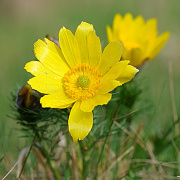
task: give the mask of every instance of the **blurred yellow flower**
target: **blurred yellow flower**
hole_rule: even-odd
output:
[[[93,124],[93,114],[92,112],[95,106],[100,105],[107,104],[112,95],[109,92],[115,88],[131,80],[138,70],[132,66],[128,65],[129,61],[119,61],[121,57],[121,51],[122,47],[120,42],[113,42],[108,44],[102,53],[100,40],[96,35],[93,26],[83,21],[77,28],[74,36],[70,30],[69,30],[64,27],[60,29],[59,36],[59,40],[60,48],[53,42],[45,38],[45,41],[39,40],[34,44],[35,57],[40,61],[31,61],[24,66],[26,70],[35,76],[28,81],[32,88],[42,93],[46,94],[40,100],[42,107],[59,108],[67,108],[72,106],[68,122],[69,130],[74,142],[84,139],[87,136],[91,129]]]
[[[144,63],[145,61],[149,61],[153,59],[159,52],[165,44],[169,37],[169,32],[165,32],[159,36],[158,37],[157,24],[157,20],[155,19],[150,19],[146,22],[144,22],[144,20],[142,16],[137,16],[134,20],[133,17],[130,13],[127,13],[123,18],[120,14],[116,14],[114,18],[113,23],[112,30],[109,25],[108,27],[107,25],[107,33],[108,41],[111,42],[117,41],[121,41],[123,45],[123,49],[122,58],[123,60],[126,59],[130,60],[130,64],[136,67],[138,67]]]

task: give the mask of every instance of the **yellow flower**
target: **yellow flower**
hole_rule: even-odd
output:
[[[130,64],[136,67],[138,67],[144,63],[145,61],[149,61],[153,59],[159,52],[165,44],[169,37],[169,32],[165,32],[159,36],[158,37],[157,24],[157,20],[155,19],[150,19],[146,22],[144,22],[144,20],[142,16],[137,16],[134,20],[133,17],[130,13],[127,13],[123,18],[120,14],[116,14],[114,18],[113,23],[112,30],[109,25],[108,27],[107,25],[107,32],[108,42],[112,42],[120,40],[123,44],[123,48],[122,59],[128,59],[130,60]]]
[[[53,42],[45,38],[45,41],[39,40],[34,44],[35,57],[40,61],[32,61],[26,64],[25,69],[36,77],[31,78],[28,82],[33,88],[42,93],[46,94],[40,100],[42,107],[59,108],[67,108],[72,106],[68,121],[69,130],[74,142],[84,139],[87,136],[91,129],[93,124],[93,114],[92,112],[95,106],[107,104],[111,97],[110,91],[126,82],[130,81],[138,70],[132,66],[128,65],[129,61],[120,61],[122,47],[120,42],[113,42],[107,45],[102,54],[100,39],[96,35],[92,25],[85,22],[82,22],[77,28],[74,36],[70,30],[69,30],[64,27],[60,29],[59,36],[59,40],[60,48]]]

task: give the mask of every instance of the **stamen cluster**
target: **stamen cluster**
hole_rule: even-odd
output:
[[[63,83],[66,93],[75,99],[82,100],[87,99],[95,95],[97,92],[100,86],[100,83],[101,75],[97,69],[90,65],[86,63],[83,63],[83,64],[73,67],[71,70],[66,73],[63,79]]]

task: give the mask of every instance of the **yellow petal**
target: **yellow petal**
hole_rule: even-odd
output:
[[[81,101],[77,101],[73,106],[71,110],[68,122],[69,127],[69,131],[72,137],[74,142],[76,142],[78,140],[83,140],[89,133],[92,128],[93,124],[93,116],[92,112],[83,112],[80,108]]]
[[[69,67],[64,60],[64,58],[60,49],[56,44],[52,42],[47,39],[44,40],[47,42],[41,41],[43,40],[38,40],[34,45],[34,52],[37,59],[47,68],[51,71],[61,76],[63,76],[69,69]]]
[[[84,63],[88,63],[88,64],[93,66],[96,67],[99,65],[101,57],[101,47],[100,40],[96,35],[92,25],[89,24],[85,22],[82,22],[78,27],[76,31],[75,36],[79,45],[81,57],[81,62]]]
[[[139,48],[134,48],[130,50],[124,49],[123,51],[122,58],[123,60],[127,59],[130,60],[130,64],[136,67],[137,67],[145,60],[141,57],[143,57],[143,53],[141,49]]]
[[[160,51],[163,47],[167,41],[169,37],[170,33],[168,32],[166,32],[161,35],[156,39],[155,46],[151,54],[150,55],[149,59],[153,59]]]
[[[62,78],[62,77],[58,75],[52,71],[51,71],[42,64],[41,62],[37,61],[30,61],[32,62],[28,62],[25,66],[24,69],[26,69],[26,71],[31,73],[32,75],[37,76],[41,76],[54,79],[55,80],[57,79],[59,82]]]
[[[124,60],[124,61],[117,62],[101,79],[101,83],[104,84],[104,82],[108,81],[109,80],[115,80],[122,74],[126,67],[129,62],[128,60]]]
[[[30,84],[33,90],[34,89],[42,93],[46,94],[57,93],[61,91],[64,91],[63,86],[61,81],[63,80],[57,81],[53,81],[53,79],[42,76],[38,76],[31,78],[28,82],[29,86]]]
[[[130,30],[131,32],[131,28],[133,25],[133,18],[132,14],[128,13],[126,13],[123,19],[123,28],[122,27],[120,28],[124,31],[128,31]],[[122,29],[124,28],[124,30]]]
[[[107,34],[108,42],[112,42],[116,41],[115,36],[114,38],[114,34],[112,30],[108,24],[106,27]]]
[[[144,36],[145,29],[145,25],[143,17],[139,15],[140,16],[137,16],[134,20],[132,32],[133,34],[133,38],[132,40],[138,44],[140,44],[144,38],[145,34]]]
[[[134,23],[137,27],[138,29],[142,28],[142,27],[144,24],[144,20],[142,16],[141,15],[137,16],[134,20]]]
[[[61,105],[62,106],[58,106],[55,108],[66,109],[64,108],[69,108],[74,104],[71,103],[69,104],[67,104],[63,106]]]
[[[113,90],[118,86],[122,85],[119,81],[115,80],[106,80],[108,81],[104,81],[103,84],[101,82],[101,86],[99,90],[98,89],[98,93],[103,94],[105,94]]]
[[[147,21],[144,28],[144,33],[142,33],[142,35],[141,39],[143,40],[141,45],[142,49],[142,59],[143,59],[142,63],[145,61],[143,60],[149,59],[149,57],[151,54],[155,46],[155,44],[157,37],[157,20],[155,19],[151,19]]]
[[[79,48],[78,43],[75,37],[70,30],[68,30],[65,27],[61,28],[61,29],[59,33],[59,40],[60,46],[62,50],[64,56],[66,60],[70,67],[76,66],[80,64],[81,63],[80,52]]]
[[[130,65],[127,65],[125,69],[122,73],[117,79],[121,84],[123,84],[131,80],[139,70],[134,67]]]
[[[38,61],[31,61],[25,65],[25,69],[29,72],[36,76],[36,77],[31,78],[28,82],[31,86],[34,90],[35,89],[40,92],[43,93],[47,94],[52,93],[56,93],[60,91],[62,91],[62,77],[54,73],[45,67]]]
[[[97,94],[91,98],[87,99],[88,100],[83,100],[81,104],[80,109],[85,112],[91,112],[94,108],[95,106],[107,104],[110,100],[112,95],[110,94],[98,94],[100,93]]]
[[[94,31],[93,27],[94,26],[90,24],[85,22],[82,22],[77,28],[76,33],[75,31],[75,36],[77,40],[79,46],[82,62],[82,63],[90,61],[88,60],[89,58],[89,53],[87,41],[87,37],[89,33],[89,32]]]
[[[151,19],[149,19],[146,23],[145,25],[146,29],[146,33],[149,34],[155,34],[156,36],[157,32],[157,19],[153,18]]]
[[[122,16],[120,14],[116,14],[114,17],[113,24],[112,29],[113,27],[113,33],[114,31],[115,35],[117,35],[121,27],[120,24],[122,20]]]
[[[57,108],[66,108],[70,106],[70,105],[76,101],[75,99],[71,98],[64,93],[66,92],[61,91],[63,92],[60,92],[48,95],[44,95],[40,100],[40,102],[42,105],[42,107]]]
[[[100,39],[96,36],[95,31],[92,31],[88,34],[87,39],[88,44],[89,56],[89,62],[88,62],[91,66],[98,67],[100,63],[101,57],[102,52],[101,47]]]
[[[99,67],[99,69],[102,75],[103,75],[108,71],[109,71],[110,68],[120,60],[122,51],[122,44],[119,42],[112,42],[108,44],[105,48],[102,55],[102,59],[101,63]]]

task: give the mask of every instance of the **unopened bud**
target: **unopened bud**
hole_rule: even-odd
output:
[[[19,91],[17,95],[16,102],[17,107],[20,108],[35,109],[40,106],[40,98],[42,95],[38,92],[32,89],[30,85],[26,85],[22,87]]]

